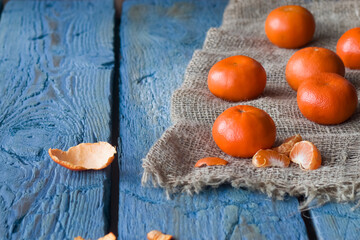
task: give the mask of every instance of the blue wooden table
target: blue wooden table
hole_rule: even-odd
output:
[[[6,4],[2,11],[0,25],[0,239],[72,239],[78,235],[95,240],[112,230],[121,239],[145,239],[147,232],[156,229],[172,235],[177,239],[359,239],[360,210],[351,211],[355,204],[330,204],[302,213],[298,210],[300,199],[289,197],[283,201],[275,201],[260,193],[223,186],[217,189],[210,189],[194,196],[179,194],[168,200],[162,189],[141,186],[141,160],[153,144],[171,124],[169,115],[171,94],[182,82],[185,69],[195,49],[201,48],[208,28],[220,26],[227,0],[130,0],[124,2],[120,20],[114,17],[115,13],[112,0],[45,1],[13,0]],[[65,150],[79,142],[107,141],[118,147],[117,160],[109,168],[99,171],[72,172],[52,162],[47,153],[48,148],[60,148]]]

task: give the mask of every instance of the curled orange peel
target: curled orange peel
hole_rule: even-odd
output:
[[[199,168],[200,167],[210,166],[221,165],[227,165],[228,163],[229,162],[225,160],[220,158],[214,157],[207,157],[205,158],[199,159],[195,165],[195,167]]]
[[[104,236],[105,237],[98,238],[98,240],[116,240],[116,236],[111,232],[110,233]],[[86,240],[80,236],[76,237],[75,236],[74,240]]]
[[[97,239],[100,240],[116,240],[116,236],[111,232],[110,233],[101,238]]]
[[[300,134],[297,134],[288,138],[279,146],[272,149],[282,154],[286,154],[284,155],[289,156],[290,153],[295,144],[303,140]]]
[[[69,148],[68,151],[63,151],[59,149],[52,149],[50,148],[48,152],[52,160],[64,167],[74,171],[87,170],[91,169],[96,170],[104,169],[105,168],[112,163],[116,150],[113,146],[106,142],[99,142],[95,143],[82,143],[76,146]]]
[[[147,235],[147,239],[150,240],[170,240],[174,238],[170,235],[164,234],[162,232],[155,230],[150,231]]]

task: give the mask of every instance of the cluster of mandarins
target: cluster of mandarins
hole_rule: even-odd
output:
[[[354,69],[360,69],[360,27],[349,30],[342,35],[337,44],[337,54],[328,49],[317,47],[307,47],[296,52],[289,60],[286,67],[285,76],[288,83],[293,90],[297,91],[297,102],[300,112],[308,119],[319,124],[329,125],[342,123],[351,117],[356,110],[358,102],[356,89],[349,81],[344,78],[345,72],[345,66]],[[310,170],[318,168],[321,163],[321,156],[315,145],[307,141],[302,141],[301,136],[294,136],[286,140],[281,146],[271,149],[275,141],[276,135],[276,128],[273,120],[265,111],[248,105],[239,105],[226,110],[215,120],[212,131],[213,138],[221,150],[234,157],[253,157],[253,164],[258,167],[278,166],[287,167],[291,161],[299,164],[301,168]],[[264,91],[266,84],[266,72],[260,63],[250,57],[239,55],[224,59],[216,63],[211,69],[208,76],[208,88],[216,96],[227,101],[235,102],[257,98]],[[265,23],[265,32],[270,42],[282,48],[300,48],[312,40],[315,30],[315,21],[313,15],[306,9],[300,6],[291,5],[280,7],[270,12]],[[212,158],[212,164],[216,165],[217,161]],[[286,152],[278,150],[286,147]]]

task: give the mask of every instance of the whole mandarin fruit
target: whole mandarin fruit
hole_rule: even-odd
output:
[[[320,124],[329,125],[342,123],[352,116],[356,110],[358,102],[357,92],[354,86],[347,80],[338,74],[332,73],[318,73],[320,74],[313,75],[307,80],[301,84],[297,92],[297,103],[301,112],[307,119]]]
[[[282,48],[298,48],[304,45],[312,40],[315,30],[315,21],[313,15],[306,8],[296,5],[280,6],[269,13],[265,22],[265,32],[269,40],[274,44]]]
[[[336,73],[342,76],[346,75],[345,74],[345,67],[342,61],[338,55],[334,52],[328,49],[319,47],[309,47],[301,49],[292,55],[287,64],[285,72],[286,79],[291,88],[296,91],[302,82],[307,79],[312,75],[323,72],[329,72]]]
[[[230,107],[218,116],[213,125],[212,131],[212,135],[215,142],[220,149],[227,154],[236,157],[241,157],[245,158],[252,157],[258,150],[271,148],[275,141],[276,137],[276,127],[272,118],[264,111],[255,107],[247,105],[237,105],[239,106]]]
[[[213,65],[208,74],[208,88],[215,96],[225,100],[234,102],[239,101],[253,99],[259,96],[263,92],[266,85],[266,72],[260,63],[250,57],[239,55],[237,56],[233,56],[222,60]]]
[[[343,61],[346,67],[353,69],[360,69],[360,27],[358,27],[349,30],[342,35],[338,41],[336,49],[337,53]]]

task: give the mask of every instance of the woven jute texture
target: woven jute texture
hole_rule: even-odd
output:
[[[360,114],[359,110],[347,121],[339,125],[331,126],[318,125],[304,118],[297,107],[296,94],[288,85],[285,79],[285,68],[288,60],[296,50],[282,49],[273,45],[267,40],[264,30],[264,22],[269,12],[279,6],[293,4],[302,5],[312,12],[316,21],[316,30],[313,41],[307,45],[327,48],[335,51],[337,40],[346,30],[359,26],[360,18],[360,1],[313,1],[304,5],[304,1],[254,0],[231,0],[224,13],[222,25],[218,28],[209,29],[202,49],[195,51],[185,73],[185,79],[181,87],[173,93],[171,105],[171,118],[174,123],[153,146],[143,161],[144,174],[141,182],[146,183],[151,179],[154,185],[165,188],[167,193],[186,192],[190,194],[197,193],[208,186],[216,187],[226,182],[235,187],[243,187],[260,191],[278,199],[282,198],[287,194],[293,196],[305,196],[307,200],[302,207],[305,207],[314,200],[319,204],[329,201],[343,202],[360,199]],[[286,138],[299,133],[306,140],[313,142],[321,152],[323,161],[321,167],[314,171],[303,171],[294,163],[288,168],[255,168],[251,163],[251,159],[234,158],[225,154],[216,146],[211,134],[212,125],[218,115],[228,108],[240,104],[252,105],[264,110],[273,118],[277,127],[277,145]],[[264,93],[255,100],[233,103],[226,102],[212,95],[207,87],[207,77],[209,69],[218,61],[234,55],[244,55],[254,58],[262,64],[267,74],[267,83]],[[217,156],[229,161],[228,166],[216,166],[201,168],[194,168],[194,164],[202,157]],[[346,69],[346,78],[354,84],[359,96],[360,84],[360,71]]]

